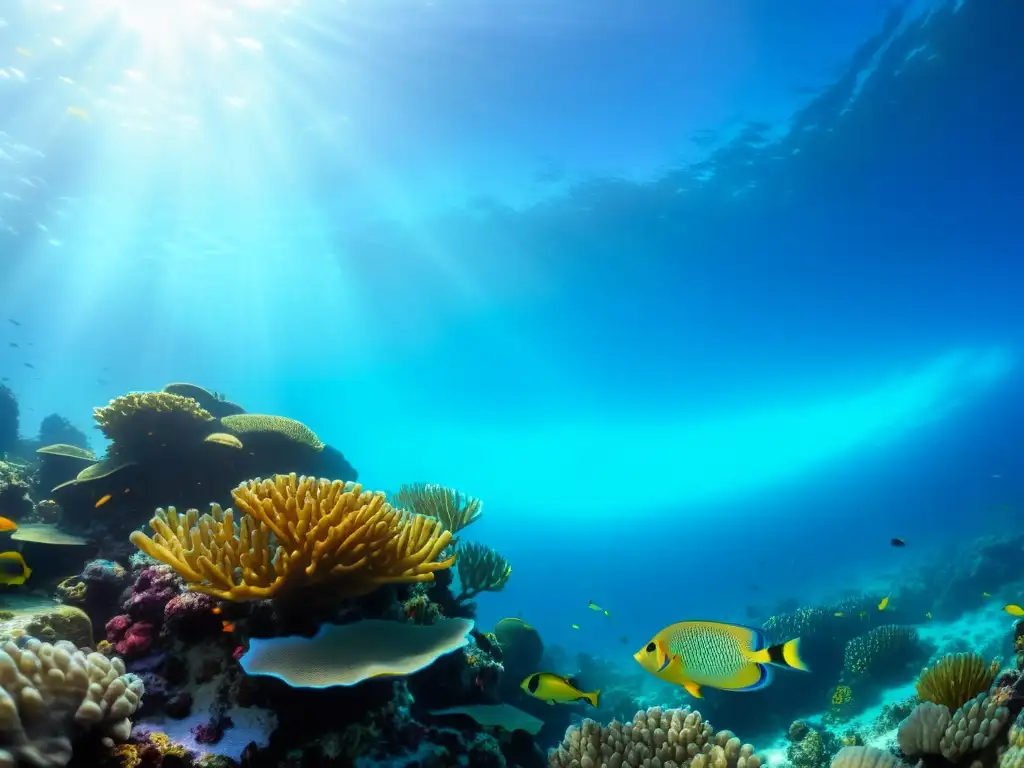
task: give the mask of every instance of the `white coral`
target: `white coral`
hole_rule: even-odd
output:
[[[136,675],[126,674],[122,660],[80,650],[66,640],[51,644],[30,637],[20,645],[8,641],[0,650],[0,745],[0,768],[14,768],[19,765],[37,768],[59,768],[66,765],[72,755],[72,740],[77,734],[95,728],[117,741],[127,740],[131,730],[130,716],[137,710],[144,691],[143,683]]]

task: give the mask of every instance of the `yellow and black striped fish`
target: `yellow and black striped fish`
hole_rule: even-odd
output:
[[[754,691],[765,687],[772,682],[772,665],[809,672],[799,653],[799,638],[770,647],[763,631],[756,628],[711,621],[684,621],[667,626],[633,656],[645,670],[665,681],[682,686],[694,697],[700,698],[702,685],[730,691]]]

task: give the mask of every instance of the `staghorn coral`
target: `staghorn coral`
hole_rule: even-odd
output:
[[[94,408],[94,418],[99,429],[118,447],[130,446],[151,441],[155,438],[162,439],[167,435],[176,432],[179,427],[190,428],[205,426],[214,420],[213,415],[199,405],[194,399],[164,392],[132,392],[113,399],[106,406]]]
[[[296,420],[281,416],[256,414],[235,414],[220,419],[223,426],[233,434],[242,437],[244,443],[246,438],[260,436],[281,437],[292,443],[320,451],[324,450],[324,444],[310,428]]]
[[[658,707],[637,712],[631,723],[623,724],[613,720],[606,728],[587,718],[580,725],[569,728],[561,745],[548,753],[549,768],[623,768],[656,765],[666,768],[758,768],[761,762],[750,745],[744,744],[729,731],[714,732],[710,724],[703,720],[699,712],[686,709],[662,710]]]
[[[997,660],[987,665],[982,655],[975,653],[957,653],[944,655],[934,665],[923,670],[918,678],[916,689],[921,700],[943,705],[953,712],[970,699],[989,689],[1000,669]]]
[[[0,765],[64,766],[72,757],[72,738],[79,730],[98,729],[120,742],[129,738],[131,727],[130,717],[136,711],[144,691],[142,683],[136,676],[127,674],[120,658],[110,658],[98,653],[86,653],[63,641],[51,645],[30,637],[22,647],[12,642],[6,643],[0,651]]]
[[[491,591],[495,592],[503,590],[512,572],[512,568],[506,559],[490,547],[474,543],[459,544],[457,551],[456,567],[461,588],[455,599],[461,601],[470,599],[482,591]]]
[[[844,667],[847,672],[856,675],[867,674],[893,660],[904,659],[917,649],[917,632],[913,628],[894,625],[883,625],[852,639],[846,644],[844,656]]]
[[[433,581],[435,571],[451,567],[455,559],[437,560],[452,538],[436,520],[393,508],[381,493],[364,492],[361,485],[290,475],[249,481],[231,492],[236,506],[242,514],[236,525],[233,512],[212,504],[211,513],[200,516],[194,509],[181,516],[173,508],[158,510],[151,522],[154,539],[136,530],[129,538],[145,553],[175,568],[192,590],[235,601],[276,598],[314,584],[325,584],[336,598],[364,596],[384,584]]]
[[[482,503],[479,499],[461,493],[453,489],[434,484],[407,484],[402,486],[392,496],[392,501],[395,505],[406,509],[416,514],[421,514],[440,520],[445,529],[454,535],[480,518],[482,511]]]

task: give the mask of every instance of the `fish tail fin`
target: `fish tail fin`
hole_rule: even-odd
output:
[[[587,701],[587,702],[596,709],[599,705],[599,698],[601,693],[600,689],[592,692],[583,694],[583,699]]]
[[[765,663],[796,670],[807,672],[811,671],[800,655],[800,638],[795,638],[784,643],[771,646],[754,654],[752,660],[759,663]]]
[[[811,671],[800,655],[800,639],[796,638],[786,642],[755,651],[749,655],[749,660],[758,664],[768,664],[801,671]]]

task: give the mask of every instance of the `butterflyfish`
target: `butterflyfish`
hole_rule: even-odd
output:
[[[1005,612],[1012,616],[1019,617],[1024,616],[1024,609],[1020,605],[1014,604],[1008,604],[1003,607]]]
[[[5,517],[0,516],[0,532],[7,532],[16,531],[18,527],[14,521],[9,519]]]
[[[666,627],[634,655],[637,662],[647,671],[664,681],[683,686],[693,697],[702,698],[702,686],[732,691],[751,691],[764,688],[772,682],[774,666],[804,671],[810,671],[800,656],[799,637],[777,645],[770,645],[764,632],[760,629],[711,621],[684,621]]]
[[[579,701],[585,701],[594,707],[598,707],[600,691],[585,692],[580,690],[570,679],[548,672],[540,672],[529,676],[522,682],[521,687],[526,693],[551,705],[558,703],[571,703]]]
[[[878,611],[885,611],[888,605],[890,600],[889,596],[884,596],[878,605]]]
[[[606,616],[610,617],[610,612],[598,605],[592,601],[589,601],[588,606],[590,609],[600,613],[602,613]]]
[[[28,567],[20,552],[14,551],[0,553],[0,584],[10,585],[10,586],[23,584],[32,575],[32,569]]]

